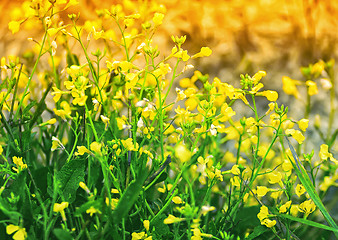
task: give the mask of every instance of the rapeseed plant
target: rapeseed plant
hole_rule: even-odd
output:
[[[312,161],[314,154],[301,147],[306,141],[306,130],[311,127],[310,100],[319,90],[315,81],[325,71],[331,74],[330,81],[334,87],[332,73],[333,63],[321,61],[302,70],[307,82],[283,77],[284,91],[298,99],[303,98],[297,87],[305,86],[307,90],[307,106],[303,117],[298,122],[288,116],[288,107],[276,104],[281,93],[263,88],[268,74],[262,70],[253,75],[240,75],[238,88],[216,78],[211,79],[197,70],[191,73],[193,59],[207,57],[213,54],[209,47],[201,47],[198,53],[191,54],[183,47],[187,36],[172,36],[172,51],[166,56],[162,55],[153,38],[157,31],[165,21],[166,8],[153,2],[138,2],[124,1],[107,9],[98,9],[94,20],[81,21],[79,13],[72,13],[64,20],[61,13],[79,2],[59,0],[49,1],[25,1],[22,8],[30,9],[21,18],[17,17],[7,25],[14,34],[26,25],[38,23],[43,31],[42,41],[32,40],[36,43],[30,70],[15,57],[1,59],[0,107],[2,128],[0,141],[1,173],[0,210],[2,214],[2,228],[6,228],[6,236],[14,233],[13,239],[74,239],[201,239],[206,238],[231,239],[263,237],[266,233],[269,238],[288,239],[308,236],[299,226],[310,229],[316,234],[338,234],[337,225],[321,202],[329,187],[336,185],[337,162],[332,151],[336,133],[331,135],[333,104],[331,108],[328,135],[322,138],[318,162]],[[262,112],[257,106],[259,98],[269,102]],[[46,60],[50,66],[49,71],[39,73],[41,65]],[[322,224],[317,209],[321,211],[329,226]],[[72,51],[72,45],[77,45],[82,53]],[[243,117],[238,105],[247,113]],[[290,144],[289,135],[296,141]],[[176,84],[175,97],[171,96]],[[94,50],[98,46],[105,48]],[[60,55],[60,48],[65,51]],[[296,152],[292,144],[297,146]]]

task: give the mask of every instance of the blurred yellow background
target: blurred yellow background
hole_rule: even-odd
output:
[[[326,60],[337,55],[338,1],[300,0],[210,0],[201,1],[195,0],[165,0],[163,1],[154,1],[167,7],[167,11],[164,21],[155,39],[164,52],[173,46],[170,35],[187,35],[187,40],[184,46],[191,53],[198,52],[202,46],[209,46],[213,51],[212,57],[199,60],[198,65],[200,70],[211,75],[226,75],[230,77],[238,77],[239,73],[253,73],[259,69],[263,69],[272,72],[282,71],[284,74],[299,75],[299,67],[322,59]],[[15,15],[15,7],[24,1],[16,0],[2,0],[0,4],[0,9],[2,13],[0,35],[0,55],[17,54],[24,51],[26,38],[37,33],[33,30],[18,33],[13,36],[8,30],[7,25],[12,15]],[[95,18],[95,10],[104,8],[122,2],[126,4],[131,1],[84,0],[79,0],[80,6],[70,8],[67,12],[76,12],[80,11],[82,20]]]

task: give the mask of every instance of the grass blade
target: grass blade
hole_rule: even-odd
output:
[[[338,232],[338,229],[322,224],[309,220],[292,216],[290,215],[285,214],[273,213],[275,214],[279,217],[288,219],[294,221],[302,223],[313,227],[320,228],[326,230],[328,230],[334,232]]]
[[[303,166],[298,157],[295,150],[291,144],[287,136],[285,136],[292,154],[295,161],[295,164],[290,158],[290,161],[293,165],[297,175],[299,179],[305,188],[312,200],[319,209],[330,226],[334,229],[338,229],[337,225],[328,212],[322,202],[320,198],[316,192],[315,188],[312,183],[312,182]],[[335,236],[338,238],[338,231],[334,231]]]

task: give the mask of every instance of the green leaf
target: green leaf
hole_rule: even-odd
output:
[[[71,203],[75,200],[75,196],[76,192],[79,187],[79,182],[84,181],[85,169],[85,160],[81,158],[82,159],[74,159],[65,164],[61,169],[56,175],[56,184],[58,184],[59,191],[63,194],[64,198],[64,200],[70,203]]]
[[[113,212],[112,216],[112,220],[113,224],[119,224],[121,221],[127,214],[134,204],[138,197],[142,189],[144,183],[148,175],[148,171],[143,170],[139,173],[138,177],[129,184],[126,190],[123,194],[117,205],[117,206]]]
[[[29,129],[27,129],[22,132],[21,137],[22,138],[21,141],[22,147],[21,151],[25,152],[30,150],[30,146],[34,139],[34,137],[36,134],[36,132],[31,132],[31,130]]]
[[[114,139],[114,135],[110,128],[109,127],[106,131],[105,124],[101,121],[93,121],[95,129],[98,135],[98,136],[102,136],[108,141],[110,141]]]
[[[312,183],[312,182],[303,166],[298,157],[295,150],[288,139],[288,137],[286,137],[286,139],[294,159],[295,163],[290,159],[290,161],[292,164],[298,177],[312,200],[322,213],[324,217],[330,226],[334,229],[338,229],[338,228],[335,222],[330,215],[323,204],[320,198],[316,192],[315,188]],[[334,231],[335,236],[338,238],[338,232]]]
[[[42,196],[48,197],[47,194],[48,181],[47,177],[49,173],[50,175],[51,168],[49,167],[44,167],[34,170],[32,170],[32,176],[35,181],[36,185],[35,185],[38,189]]]
[[[22,219],[23,217],[21,213],[16,210],[12,211],[11,208],[10,204],[6,202],[1,199],[0,200],[0,218],[3,219],[9,219],[14,222],[19,222],[19,219]],[[6,217],[8,218],[4,218],[3,214],[4,215],[8,216]]]
[[[244,238],[244,234],[246,229],[253,229],[255,226],[260,225],[260,221],[257,217],[258,212],[259,213],[260,206],[256,205],[257,206],[254,206],[239,208],[234,221],[234,231],[242,238]]]
[[[74,239],[71,234],[67,231],[63,229],[59,228],[57,228],[53,230],[53,232],[57,239],[62,240],[72,240]]]
[[[32,107],[36,105],[37,102],[35,100],[31,102],[30,102],[24,109],[22,113],[23,116],[27,115]]]
[[[338,129],[336,130],[335,131],[331,137],[331,138],[328,143],[329,148],[331,148],[332,144],[333,145],[338,134]]]
[[[255,227],[253,232],[247,237],[246,236],[245,240],[251,240],[258,237],[263,234],[267,231],[270,230],[266,227],[261,225],[259,225]]]
[[[168,215],[162,214],[157,218],[159,219],[155,222],[153,224],[151,227],[153,226],[155,229],[154,233],[159,236],[158,237],[157,239],[175,239],[172,237],[174,237],[172,233],[171,234],[170,229],[168,225],[163,223],[164,219],[166,219]]]
[[[322,224],[309,220],[292,216],[290,215],[285,214],[273,213],[275,214],[279,217],[285,218],[290,220],[305,224],[310,226],[327,230],[335,232],[338,232],[338,229]]]

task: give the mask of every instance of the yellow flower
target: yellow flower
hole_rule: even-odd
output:
[[[189,160],[190,160],[192,154],[191,153],[184,144],[180,144],[175,147],[175,156],[183,163],[188,161]]]
[[[266,76],[266,72],[261,70],[259,71],[255,74],[254,75],[252,78],[254,85],[258,84],[258,83],[262,78]]]
[[[233,166],[230,171],[233,175],[240,175],[241,171],[240,173],[239,165],[233,165]]]
[[[155,26],[157,26],[161,25],[164,17],[164,14],[160,13],[155,13],[153,19],[153,23],[154,21]]]
[[[119,193],[119,190],[118,189],[112,188],[111,191],[112,194]]]
[[[11,237],[15,240],[22,240],[26,239],[27,235],[25,228],[19,227],[21,226],[16,226],[12,224],[10,224],[6,226],[6,233],[9,235],[15,232],[15,234]]]
[[[212,54],[212,50],[208,47],[202,47],[199,53],[196,54],[192,56],[192,59],[200,57],[206,57],[211,55]]]
[[[64,147],[60,140],[57,138],[53,136],[52,137],[52,145],[51,150],[53,151],[57,149],[58,147],[62,147],[60,148],[64,149]]]
[[[123,140],[121,141],[123,146],[125,146],[123,147],[127,149],[125,150],[132,151],[137,151],[139,148],[139,144],[136,142],[134,143],[132,138],[127,138],[129,139]]]
[[[299,197],[306,192],[306,191],[305,187],[301,184],[297,184],[295,191],[297,196]]]
[[[320,159],[324,161],[328,159],[329,157],[330,161],[331,161],[335,163],[336,164],[338,164],[338,160],[337,160],[333,157],[332,153],[329,153],[328,150],[328,145],[324,144],[323,143],[320,147],[320,150],[319,155]]]
[[[109,203],[109,199],[110,198],[106,197],[105,202],[107,206],[111,205],[110,206],[113,211],[116,207],[119,201],[120,200],[116,198],[112,198],[110,204]]]
[[[50,28],[47,30],[47,34],[51,37],[53,37],[61,30],[65,28],[66,27],[62,26],[58,28]]]
[[[324,90],[330,90],[332,88],[332,84],[330,80],[326,78],[322,78],[321,80],[320,78],[320,83],[321,85]]]
[[[298,121],[298,125],[301,130],[305,132],[308,127],[309,120],[307,119],[302,119]]]
[[[80,182],[79,185],[79,186],[89,194],[90,194],[90,191],[86,184],[84,182]]]
[[[223,122],[228,121],[232,116],[236,115],[236,112],[230,107],[229,107],[227,103],[223,103],[221,109],[221,114],[222,114],[220,119],[219,120]]]
[[[131,62],[125,61],[123,61],[119,63],[119,66],[121,70],[121,72],[126,72],[133,68],[133,64]]]
[[[10,31],[11,29],[12,33],[12,34],[17,33],[19,31],[20,27],[21,21],[12,21],[8,23],[8,27]]]
[[[92,153],[84,146],[77,146],[78,153],[77,151],[75,154],[76,156],[80,155],[84,155],[86,153]]]
[[[97,209],[92,206],[90,208],[86,210],[86,213],[90,215],[91,216],[96,213],[101,214],[101,212]]]
[[[78,0],[69,0],[69,1],[65,7],[64,9],[65,9],[72,6],[77,5],[79,4]]]
[[[164,224],[171,224],[179,222],[184,220],[184,218],[178,218],[170,214],[169,215],[165,220],[164,218]]]
[[[334,177],[329,176],[325,176],[324,179],[319,186],[320,190],[325,192],[330,186],[337,186],[338,188],[338,183],[336,183],[336,179],[338,179],[338,176],[334,178]]]
[[[302,203],[298,206],[299,211],[305,213],[306,216],[313,212],[316,208],[316,206],[314,202],[310,199],[311,200],[307,200]]]
[[[213,172],[211,171],[208,176],[211,180],[216,179],[220,181],[223,181],[223,176],[220,170],[214,167],[213,168]]]
[[[283,193],[283,191],[275,191],[271,192],[270,196],[274,199],[276,199],[280,197]]]
[[[302,133],[298,130],[290,129],[288,129],[284,132],[288,135],[291,134],[294,139],[300,144],[302,144],[305,139],[305,138]]]
[[[318,62],[314,64],[311,68],[311,74],[313,74],[317,76],[319,76],[324,70],[325,69],[325,65],[324,61],[320,60]]]
[[[149,238],[145,232],[141,232],[139,233],[133,232],[132,235],[132,240],[142,240],[140,239],[145,240],[152,240],[152,236],[149,236]]]
[[[262,207],[261,205],[260,211],[257,215],[258,219],[262,222],[265,218],[267,218],[269,214],[268,209],[267,207],[263,205]]]
[[[173,57],[181,58],[184,62],[188,61],[190,57],[187,52],[187,50],[182,50],[182,49],[173,55],[175,56]]]
[[[292,202],[291,200],[287,202],[281,206],[279,212],[282,213],[286,213],[290,207]]]
[[[314,81],[309,80],[305,82],[307,83],[306,84],[308,88],[308,94],[311,96],[318,94],[318,90],[317,85]]]
[[[54,113],[58,116],[59,116],[64,120],[67,118],[65,117],[70,118],[71,116],[71,109],[68,103],[69,102],[63,101],[62,101],[60,105],[61,108],[63,108],[58,110],[55,108],[53,109]]]
[[[135,20],[130,18],[126,18],[125,20],[124,18],[124,24],[126,27],[130,27],[134,25],[135,21]]]
[[[272,184],[278,183],[281,182],[282,178],[282,174],[279,172],[273,172],[269,174],[269,183]]]
[[[269,108],[269,110],[264,114],[266,115],[270,114],[274,109],[275,107],[275,103],[270,103],[268,104]]]
[[[150,221],[148,220],[144,220],[143,223],[143,225],[147,231],[149,231],[150,223]]]
[[[260,89],[264,87],[265,86],[261,83],[258,83],[258,84],[254,86],[250,92],[252,94],[256,94]],[[265,96],[263,93],[265,92],[262,92],[261,95]]]
[[[205,215],[209,212],[214,211],[216,208],[213,206],[202,206],[201,210],[201,214],[204,215]]]
[[[66,218],[64,210],[66,208],[68,208],[69,204],[68,202],[62,202],[61,204],[57,203],[54,203],[53,210],[53,211],[58,213],[59,211],[60,213],[63,221],[66,221]]]
[[[57,120],[55,119],[57,118],[53,118],[43,123],[39,124],[39,126],[51,125],[55,124]]]
[[[260,211],[257,215],[257,216],[259,219],[261,223],[261,225],[264,225],[270,228],[274,226],[277,223],[275,222],[277,221],[268,219],[269,212],[267,207],[263,205],[262,207],[261,205]]]
[[[298,82],[300,81],[294,80],[286,76],[283,76],[282,80],[283,84],[283,90],[286,94],[290,95],[294,95],[297,98],[299,98],[300,95],[297,89],[296,85],[297,85],[301,84]]]
[[[104,116],[105,115],[100,115],[100,117],[102,121],[105,125],[105,129],[107,129],[109,124],[110,120],[109,118]]]
[[[117,117],[119,118],[116,118],[117,125],[119,130],[125,129],[124,128],[124,127],[126,124],[126,118],[121,117],[123,118]]]
[[[18,157],[14,156],[12,159],[15,164],[16,164],[17,168],[18,169],[14,168],[13,169],[17,172],[23,171],[22,170],[27,168],[27,164],[24,164],[22,160],[22,157]]]
[[[60,99],[63,93],[64,94],[69,92],[65,92],[60,90],[56,87],[52,87],[52,88],[54,92],[51,93],[51,95],[54,95],[53,99],[56,104]]]
[[[90,150],[98,154],[101,154],[101,150],[102,144],[94,141],[94,143],[93,141],[90,145]]]
[[[176,102],[177,102],[186,98],[187,97],[184,92],[184,91],[178,88],[176,88],[177,97],[175,101]]]
[[[271,220],[267,218],[262,221],[264,222],[261,222],[261,224],[267,226],[269,228],[273,227],[276,223],[276,220]]]
[[[182,199],[178,196],[174,196],[176,197],[173,197],[172,201],[176,204],[182,204],[183,203]]]
[[[290,211],[291,215],[296,217],[297,216],[299,211],[298,206],[299,205],[293,205],[295,204],[291,205]]]
[[[0,144],[0,154],[1,156],[3,152],[3,148]]]
[[[173,185],[172,184],[168,184],[167,187],[167,189],[165,185],[163,187],[159,187],[157,190],[162,193],[165,193],[167,191],[165,190],[170,191]]]
[[[262,94],[264,96],[269,100],[267,101],[276,102],[278,98],[278,93],[276,91],[272,91],[268,90],[269,91],[263,91]]]
[[[231,178],[230,181],[231,185],[235,186],[236,187],[240,187],[240,183],[241,181],[239,177],[237,176],[235,176]]]
[[[282,167],[283,171],[288,172],[292,170],[293,168],[293,166],[291,162],[289,162],[291,161],[287,159],[285,160],[284,161],[282,165]]]
[[[257,186],[257,188],[256,192],[258,197],[262,197],[266,195],[267,193],[268,191],[269,193],[269,188],[268,188],[264,186]]]
[[[88,97],[85,93],[81,91],[73,90],[72,93],[72,95],[74,98],[72,102],[73,106],[74,105],[84,106]]]

